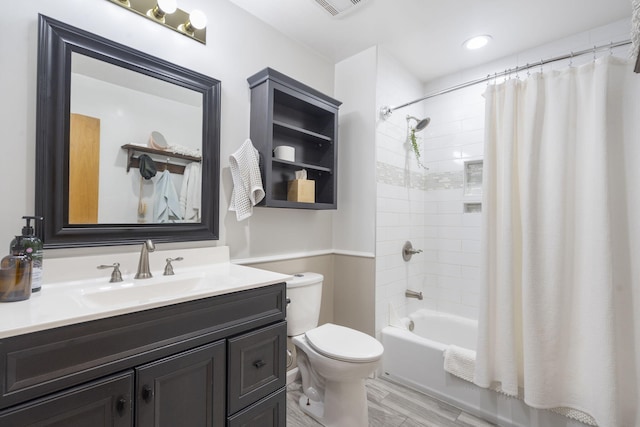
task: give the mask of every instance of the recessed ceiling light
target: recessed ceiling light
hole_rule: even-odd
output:
[[[479,35],[466,40],[463,44],[464,47],[469,50],[473,50],[481,48],[487,45],[492,38],[490,35]]]

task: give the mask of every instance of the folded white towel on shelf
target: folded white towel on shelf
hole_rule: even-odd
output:
[[[192,148],[184,146],[177,144],[172,144],[174,145],[170,145],[165,149],[168,151],[178,154],[186,155],[200,158],[201,156],[201,150],[198,148]]]
[[[471,350],[453,345],[451,345],[446,349],[444,351],[444,367],[445,371],[450,373],[469,382],[473,382],[475,367],[476,351]]]
[[[235,211],[237,220],[241,221],[251,216],[253,212],[253,207],[263,199],[265,194],[263,187],[259,166],[259,154],[253,145],[250,139],[247,139],[239,149],[231,155],[229,159],[231,172],[233,181],[233,187],[229,209],[231,211]]]

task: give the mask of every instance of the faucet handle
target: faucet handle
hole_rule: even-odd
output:
[[[414,249],[410,241],[406,241],[402,249],[402,256],[404,260],[405,261],[409,261],[412,257],[413,255],[418,254],[424,252],[420,249]]]
[[[112,275],[111,273],[110,283],[121,282],[123,281],[121,273],[119,269],[120,265],[118,262],[115,263],[111,265],[100,265],[96,267],[99,269],[104,269],[113,268]]]
[[[176,257],[178,258],[167,258],[166,260],[166,264],[163,275],[174,275],[174,273],[173,268],[171,263],[174,261],[181,261],[185,258],[181,257]]]

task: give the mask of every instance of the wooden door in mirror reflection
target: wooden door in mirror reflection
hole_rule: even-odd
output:
[[[100,155],[100,119],[78,114],[70,114],[70,147],[69,170],[69,224],[98,224],[99,173]]]

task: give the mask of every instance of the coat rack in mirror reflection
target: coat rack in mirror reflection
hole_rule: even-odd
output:
[[[147,153],[167,160],[163,161],[154,159],[155,166],[158,171],[170,170],[168,171],[175,174],[184,174],[186,164],[190,162],[201,162],[201,157],[180,154],[164,150],[157,149],[131,144],[124,144],[121,148],[127,151],[127,166],[126,171],[129,172],[131,168],[139,168],[139,157],[136,156],[136,153]],[[179,159],[185,161],[184,164],[172,163],[170,159]]]

